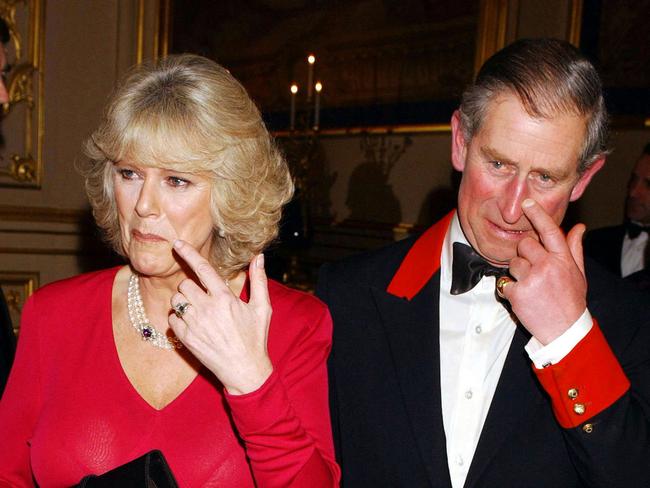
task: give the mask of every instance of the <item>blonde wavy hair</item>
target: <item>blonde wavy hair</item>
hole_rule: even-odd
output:
[[[294,187],[286,162],[274,143],[263,122],[259,111],[243,87],[225,68],[210,60],[200,56],[184,54],[170,56],[157,62],[138,65],[128,72],[111,97],[100,125],[85,143],[84,150],[88,158],[80,167],[94,217],[106,240],[118,253],[126,257],[122,244],[113,186],[112,165],[126,158],[141,165],[206,175],[212,180],[211,209],[213,224],[213,235],[210,261],[225,278],[247,266],[253,256],[263,251],[277,235],[282,206],[291,199]]]

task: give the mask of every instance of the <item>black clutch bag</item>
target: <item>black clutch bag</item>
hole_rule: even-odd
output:
[[[125,488],[178,488],[177,483],[162,453],[158,450],[152,450],[142,456],[109,471],[101,475],[90,475],[83,478],[74,488],[112,488],[116,487]]]

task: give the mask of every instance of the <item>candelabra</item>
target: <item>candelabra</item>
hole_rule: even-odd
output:
[[[314,84],[314,72],[316,60],[315,55],[311,54],[307,57],[307,72],[306,95],[304,99],[300,99],[300,87],[297,82],[293,82],[290,87],[290,119],[289,128],[290,132],[310,130],[318,131],[320,124],[320,111],[321,93],[323,89],[322,81],[318,80]]]
[[[311,53],[307,58],[306,88],[302,91],[297,81],[290,84],[290,106],[289,129],[287,136],[280,140],[295,183],[296,191],[294,198],[285,209],[281,230],[281,241],[287,258],[281,278],[286,283],[297,288],[311,289],[313,280],[301,259],[306,253],[311,241],[311,223],[315,202],[315,190],[323,181],[322,175],[324,164],[319,138],[321,99],[324,84],[314,76],[316,57]]]

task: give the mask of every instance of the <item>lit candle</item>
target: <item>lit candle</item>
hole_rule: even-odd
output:
[[[315,96],[314,111],[314,127],[313,125],[314,130],[319,130],[320,114],[320,94],[323,88],[322,84],[319,80],[314,87],[316,92]]]
[[[314,55],[310,54],[307,59],[308,64],[308,68],[307,91],[308,89],[307,96],[307,101],[311,101],[312,96],[313,78],[314,66],[316,59]]]
[[[290,129],[292,132],[295,128],[295,123],[296,101],[296,96],[298,92],[298,86],[294,82],[290,88],[291,95],[290,106]]]

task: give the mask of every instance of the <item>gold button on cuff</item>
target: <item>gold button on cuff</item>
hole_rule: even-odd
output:
[[[584,425],[582,429],[585,433],[589,434],[593,432],[593,425],[590,423],[588,423]]]
[[[578,396],[579,391],[575,388],[572,388],[568,390],[567,394],[570,399],[576,399]]]
[[[576,403],[573,407],[574,412],[578,415],[580,415],[584,414],[586,410],[585,405],[580,403]]]

